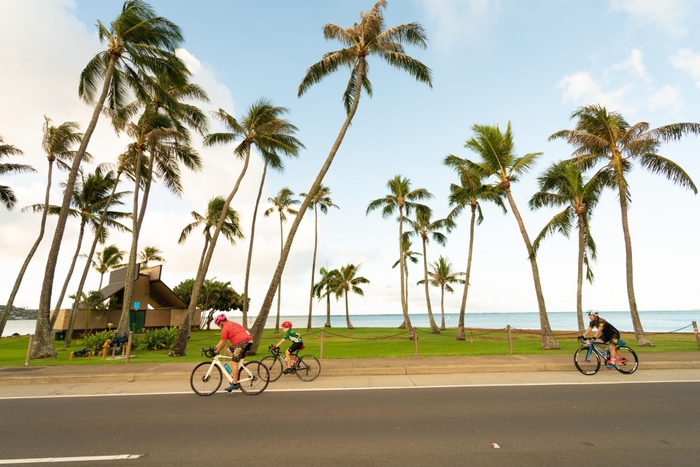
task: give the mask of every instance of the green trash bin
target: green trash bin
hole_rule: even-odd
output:
[[[55,341],[65,341],[66,333],[66,331],[57,331],[55,334],[55,338],[54,336]]]

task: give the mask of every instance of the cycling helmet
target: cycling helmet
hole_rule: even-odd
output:
[[[226,316],[223,314],[219,314],[215,319],[214,323],[216,324],[214,325],[218,325],[222,323],[227,320]]]
[[[291,329],[293,327],[291,322],[290,321],[286,321],[282,323],[281,326],[282,327]]]
[[[590,317],[590,315],[598,316],[598,311],[594,309],[589,309],[587,313]]]

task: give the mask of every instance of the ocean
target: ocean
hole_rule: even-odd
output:
[[[535,312],[509,313],[492,312],[494,313],[465,313],[465,327],[497,329],[504,328],[508,325],[516,329],[540,330],[539,314]],[[692,321],[700,321],[700,310],[688,310],[686,311],[640,311],[640,318],[645,331],[650,332],[693,332]],[[403,321],[402,314],[375,314],[373,315],[350,315],[350,322],[355,327],[397,328]],[[575,312],[548,312],[550,325],[553,330],[576,331],[578,327]],[[600,311],[600,316],[608,320],[622,332],[632,332],[633,328],[629,312],[615,311],[608,312]],[[15,333],[22,335],[34,333],[36,320],[8,320],[2,336],[9,336]],[[413,325],[421,328],[429,327],[428,314],[411,314],[410,318]],[[281,320],[290,320],[298,328],[306,328],[307,316],[283,316]],[[456,328],[459,318],[459,313],[445,313],[445,323],[447,328]],[[333,328],[346,328],[345,316],[333,314],[330,319]],[[326,320],[325,315],[312,316],[312,327],[322,327]],[[274,328],[275,316],[271,314],[268,318],[265,328]],[[441,318],[439,313],[434,313],[434,317],[439,327]],[[249,323],[253,324],[255,316],[249,316]],[[585,315],[584,322],[588,322]]]

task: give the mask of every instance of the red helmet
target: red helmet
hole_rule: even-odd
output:
[[[222,323],[227,320],[226,316],[223,314],[219,314],[215,319],[214,323],[216,324],[214,325],[218,325]]]
[[[290,329],[293,327],[291,322],[289,321],[284,321],[281,325],[281,327],[285,328],[289,328]]]

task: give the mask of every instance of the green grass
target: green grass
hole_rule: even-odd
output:
[[[351,330],[343,328],[325,328],[324,333],[324,359],[414,357],[414,342],[407,339],[405,331],[385,328],[358,328]],[[419,332],[418,349],[419,356],[508,355],[509,350],[506,330],[488,330],[482,329],[466,330],[466,341],[456,341],[456,329],[448,329],[437,335],[429,333],[429,329],[421,328]],[[151,351],[142,349],[132,350],[133,363],[162,363],[203,361],[200,348],[214,346],[219,341],[219,330],[192,332],[185,357],[168,357],[168,350]],[[542,351],[539,331],[512,331],[513,353],[519,355],[534,355],[543,353],[572,354],[579,346],[575,332],[555,332],[562,350]],[[656,347],[636,347],[633,334],[623,334],[622,338],[638,353],[689,352],[699,350],[693,333],[646,333]],[[70,352],[84,348],[80,339],[74,339],[71,347],[65,348],[62,341],[55,342],[58,358],[31,360],[30,366],[124,364],[123,360],[102,360],[100,354],[89,359],[85,357],[70,359]],[[12,367],[23,366],[26,359],[29,336],[0,338],[0,367]],[[321,329],[314,329],[310,332],[301,331],[306,348],[303,352],[320,356]],[[267,354],[267,347],[280,341],[282,334],[265,329],[259,348],[259,354],[248,359],[260,358]]]

